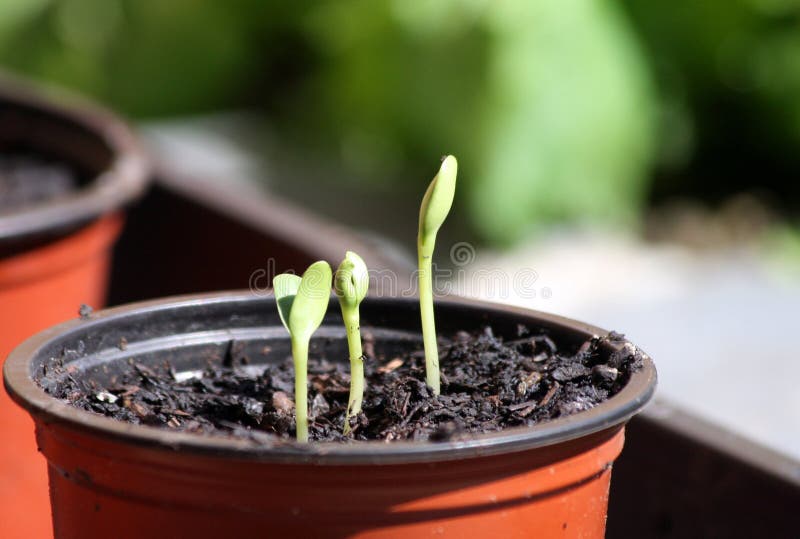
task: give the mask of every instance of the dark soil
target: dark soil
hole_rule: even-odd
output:
[[[48,163],[32,157],[24,156],[0,156],[0,213],[31,205],[63,196],[75,190],[79,184],[75,174],[65,166],[53,163]]]
[[[459,333],[440,347],[442,395],[434,396],[424,382],[424,357],[422,352],[378,361],[372,358],[369,332],[365,332],[367,388],[362,411],[348,437],[341,435],[349,388],[348,366],[312,357],[309,364],[310,434],[314,441],[363,440],[447,440],[463,434],[489,432],[519,425],[532,425],[592,408],[620,390],[642,363],[643,353],[616,334],[593,338],[571,352],[560,351],[554,342],[545,335],[530,335],[521,327],[519,339],[505,343],[488,328],[478,334]],[[107,387],[99,387],[95,382],[81,381],[66,369],[52,369],[38,381],[47,392],[82,409],[137,424],[155,425],[175,430],[267,440],[273,436],[294,437],[293,396],[293,370],[290,357],[260,374],[244,365],[210,367],[200,376],[185,380],[175,374],[168,364],[155,368],[130,361],[131,369]],[[610,355],[599,352],[603,339],[622,344],[621,350]]]

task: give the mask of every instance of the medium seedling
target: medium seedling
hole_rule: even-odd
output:
[[[423,198],[420,210],[418,238],[417,242],[419,270],[418,274],[420,306],[426,368],[426,382],[438,396],[440,392],[440,381],[437,340],[434,320],[432,260],[437,233],[450,211],[455,193],[457,170],[457,159],[449,154],[442,161],[441,167],[429,186]]]
[[[341,308],[347,336],[351,371],[350,391],[344,427],[344,434],[348,434],[350,430],[350,419],[360,413],[364,392],[364,371],[363,356],[360,329],[360,319],[359,306],[362,300],[366,297],[369,284],[369,277],[367,267],[363,260],[354,252],[348,251],[335,274],[334,281],[334,286]]]
[[[297,442],[308,442],[308,417],[307,372],[309,343],[312,335],[320,325],[326,312],[330,297],[332,273],[329,264],[323,261],[318,261],[311,265],[301,277],[293,274],[282,274],[275,277],[273,283],[279,315],[290,336],[295,376],[295,405]]]

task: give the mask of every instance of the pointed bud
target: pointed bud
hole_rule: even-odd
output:
[[[424,245],[433,242],[436,234],[446,218],[451,208],[455,194],[457,171],[458,167],[456,158],[449,154],[443,160],[439,171],[430,184],[422,200],[419,219],[419,244]]]
[[[341,304],[345,307],[350,308],[356,308],[366,296],[369,285],[369,276],[367,267],[363,260],[354,252],[348,251],[344,259],[337,270],[334,277],[334,287]]]

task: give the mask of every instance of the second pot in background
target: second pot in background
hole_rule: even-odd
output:
[[[143,191],[148,176],[145,158],[133,135],[123,123],[105,111],[62,97],[51,98],[30,85],[2,77],[0,81],[0,158],[49,164],[67,171],[77,182],[68,192],[15,207],[0,208],[0,356],[4,357],[18,343],[39,330],[76,316],[81,303],[97,307],[104,304],[112,249],[123,225],[123,207]],[[48,537],[51,533],[46,467],[42,465],[33,438],[33,422],[4,396],[0,395],[0,512],[0,537],[7,539]]]

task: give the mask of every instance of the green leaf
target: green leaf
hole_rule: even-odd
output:
[[[368,269],[365,263],[361,257],[352,251],[347,251],[346,255],[336,272],[334,278],[334,287],[341,304],[348,308],[356,308],[366,296],[369,288],[369,278]]]
[[[291,333],[288,322],[293,303],[301,282],[301,277],[293,274],[284,273],[276,276],[273,281],[273,287],[279,314],[282,322],[286,329]]]
[[[332,272],[328,263],[324,261],[318,261],[311,265],[303,275],[289,313],[288,325],[290,333],[294,338],[310,338],[311,334],[318,328],[322,321],[328,306],[331,290]]]
[[[423,198],[420,210],[419,225],[419,244],[425,244],[433,240],[436,234],[446,218],[451,208],[455,194],[457,170],[457,161],[454,156],[448,155],[443,160],[439,171],[430,184]]]

